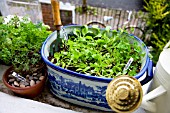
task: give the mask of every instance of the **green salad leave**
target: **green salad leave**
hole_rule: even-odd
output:
[[[140,71],[141,65],[141,58],[145,55],[142,51],[140,46],[138,45],[137,41],[133,41],[134,37],[130,35],[123,30],[118,31],[114,30],[110,30],[110,27],[106,27],[106,29],[102,29],[102,30],[95,26],[91,28],[89,28],[85,25],[80,28],[81,29],[75,28],[72,32],[68,34],[69,37],[67,41],[64,42],[63,47],[61,47],[59,52],[55,52],[54,54],[54,58],[50,61],[56,64],[56,65],[66,69],[72,70],[81,73],[89,75],[102,77],[113,78],[119,75],[127,73],[128,75],[133,76]],[[123,70],[125,66],[130,58],[133,58],[134,60],[128,70],[124,73]],[[67,47],[64,46],[66,43]]]

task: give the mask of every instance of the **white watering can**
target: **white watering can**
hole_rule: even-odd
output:
[[[170,113],[170,105],[169,107],[170,99],[170,48],[168,48],[170,45],[170,41],[169,41],[164,48],[159,57],[159,59],[156,66],[152,83],[151,82],[150,92],[145,96],[147,96],[146,100],[150,100],[156,104],[156,109],[155,113]]]
[[[124,113],[134,112],[139,106],[144,109],[145,109],[147,113],[170,113],[170,109],[169,105],[170,99],[170,48],[168,48],[170,45],[170,40],[166,46],[165,46],[163,51],[161,53],[155,69],[154,75],[150,88],[150,92],[143,96],[143,92],[142,91],[141,86],[138,80],[131,77],[125,76],[119,77],[110,82],[107,88],[106,94],[106,98],[109,105],[114,111]]]

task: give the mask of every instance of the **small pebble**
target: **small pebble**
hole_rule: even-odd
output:
[[[25,81],[20,81],[20,85],[29,86],[29,82]]]
[[[16,78],[16,81],[18,82],[22,81],[20,79]]]
[[[13,83],[11,84],[14,88],[15,87]]]
[[[14,86],[15,86],[19,87],[19,83],[16,81],[14,81]]]
[[[15,77],[11,74],[9,74],[8,76],[9,78],[13,78]]]
[[[34,80],[38,80],[38,77],[33,77]]]
[[[23,82],[25,81],[20,81],[19,83],[20,85],[25,83]]]
[[[29,82],[24,82],[25,87],[26,86],[29,86],[30,85]]]
[[[9,83],[11,83],[15,81],[15,79],[9,79]]]
[[[10,73],[13,73],[13,70],[11,70]]]
[[[26,75],[26,79],[29,79],[30,75]]]
[[[30,81],[30,86],[31,86],[35,85],[35,81],[33,80]]]
[[[35,76],[38,74],[36,73],[31,74],[34,76]]]
[[[27,88],[31,86],[26,86]]]
[[[44,78],[44,76],[40,76],[39,79],[39,80],[43,80]]]
[[[40,73],[37,75],[38,77],[42,76],[42,73]]]
[[[32,71],[35,72],[37,71],[37,68],[32,68]]]
[[[33,77],[31,76],[30,75],[29,80],[33,80]]]
[[[37,80],[36,83],[37,84],[41,81]]]
[[[21,88],[25,88],[25,85],[23,84],[20,85]]]

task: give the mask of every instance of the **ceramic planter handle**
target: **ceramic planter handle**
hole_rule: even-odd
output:
[[[143,85],[147,83],[152,79],[154,74],[153,73],[153,61],[149,59],[149,64],[146,75],[145,79],[144,79],[141,81],[139,82]]]
[[[153,73],[153,61],[151,60],[150,59],[149,64],[146,75],[145,79],[141,81],[141,83],[142,85],[147,83],[152,79],[154,74]],[[165,46],[163,49],[168,49],[168,48],[170,45],[170,40]]]

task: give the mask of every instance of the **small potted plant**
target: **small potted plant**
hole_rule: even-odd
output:
[[[4,63],[13,65],[8,69],[7,69],[3,76],[3,80],[4,84],[14,92],[19,95],[25,97],[31,98],[36,96],[42,91],[46,78],[46,70],[43,61],[41,60],[40,51],[41,46],[43,42],[49,34],[51,32],[46,30],[48,28],[41,23],[35,24],[30,21],[28,17],[23,17],[13,16],[8,21],[6,17],[4,20],[6,21],[0,23],[1,31],[0,29],[1,37],[0,41],[1,45],[0,50],[0,58]]]

